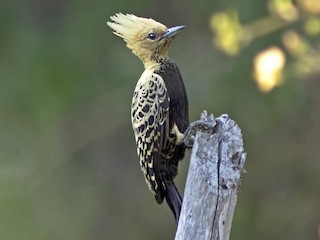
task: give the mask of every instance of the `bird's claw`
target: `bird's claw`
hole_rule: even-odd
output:
[[[208,131],[212,133],[216,124],[213,114],[212,114],[208,116],[207,112],[205,110],[201,115],[201,119],[191,123],[185,132],[184,135],[183,141],[184,145],[188,148],[192,148],[195,138],[197,132],[199,131],[204,132],[208,132]]]

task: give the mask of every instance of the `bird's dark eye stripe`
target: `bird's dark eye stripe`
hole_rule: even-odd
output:
[[[157,38],[157,34],[153,33],[149,33],[148,36],[149,39],[154,40]]]

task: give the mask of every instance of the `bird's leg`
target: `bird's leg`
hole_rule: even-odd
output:
[[[208,131],[213,132],[215,125],[216,127],[216,122],[213,115],[212,114],[208,116],[206,111],[204,111],[201,115],[201,119],[196,121],[192,122],[187,129],[184,134],[183,142],[186,147],[188,148],[192,148],[195,138],[197,132],[200,131],[204,132]]]
[[[199,120],[192,122],[187,129],[184,134],[183,142],[186,147],[188,148],[192,148],[195,138],[197,132],[200,131],[204,132],[208,131],[213,132],[214,126],[215,128],[215,122],[213,123],[209,123],[202,120]]]
[[[175,144],[179,145],[179,144],[183,143],[184,136],[183,132],[182,134],[176,124],[174,124],[172,130],[171,129],[171,134],[175,136]]]

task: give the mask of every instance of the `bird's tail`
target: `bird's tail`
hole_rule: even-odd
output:
[[[165,185],[166,190],[165,193],[165,198],[167,202],[168,205],[173,213],[175,218],[176,224],[178,226],[182,202],[182,199],[172,179],[168,179],[164,178],[163,180]]]

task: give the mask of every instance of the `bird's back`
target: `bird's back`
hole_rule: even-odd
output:
[[[170,99],[169,112],[169,131],[170,133],[175,123],[181,133],[185,132],[189,125],[188,102],[186,90],[183,82],[181,74],[176,64],[170,59],[167,59],[161,63],[159,70],[155,71],[155,73],[159,74],[163,79],[165,83],[168,93]],[[185,148],[183,144],[181,144],[175,147],[173,157],[169,157],[173,160],[180,161],[184,156]],[[163,151],[167,151],[164,148]]]

